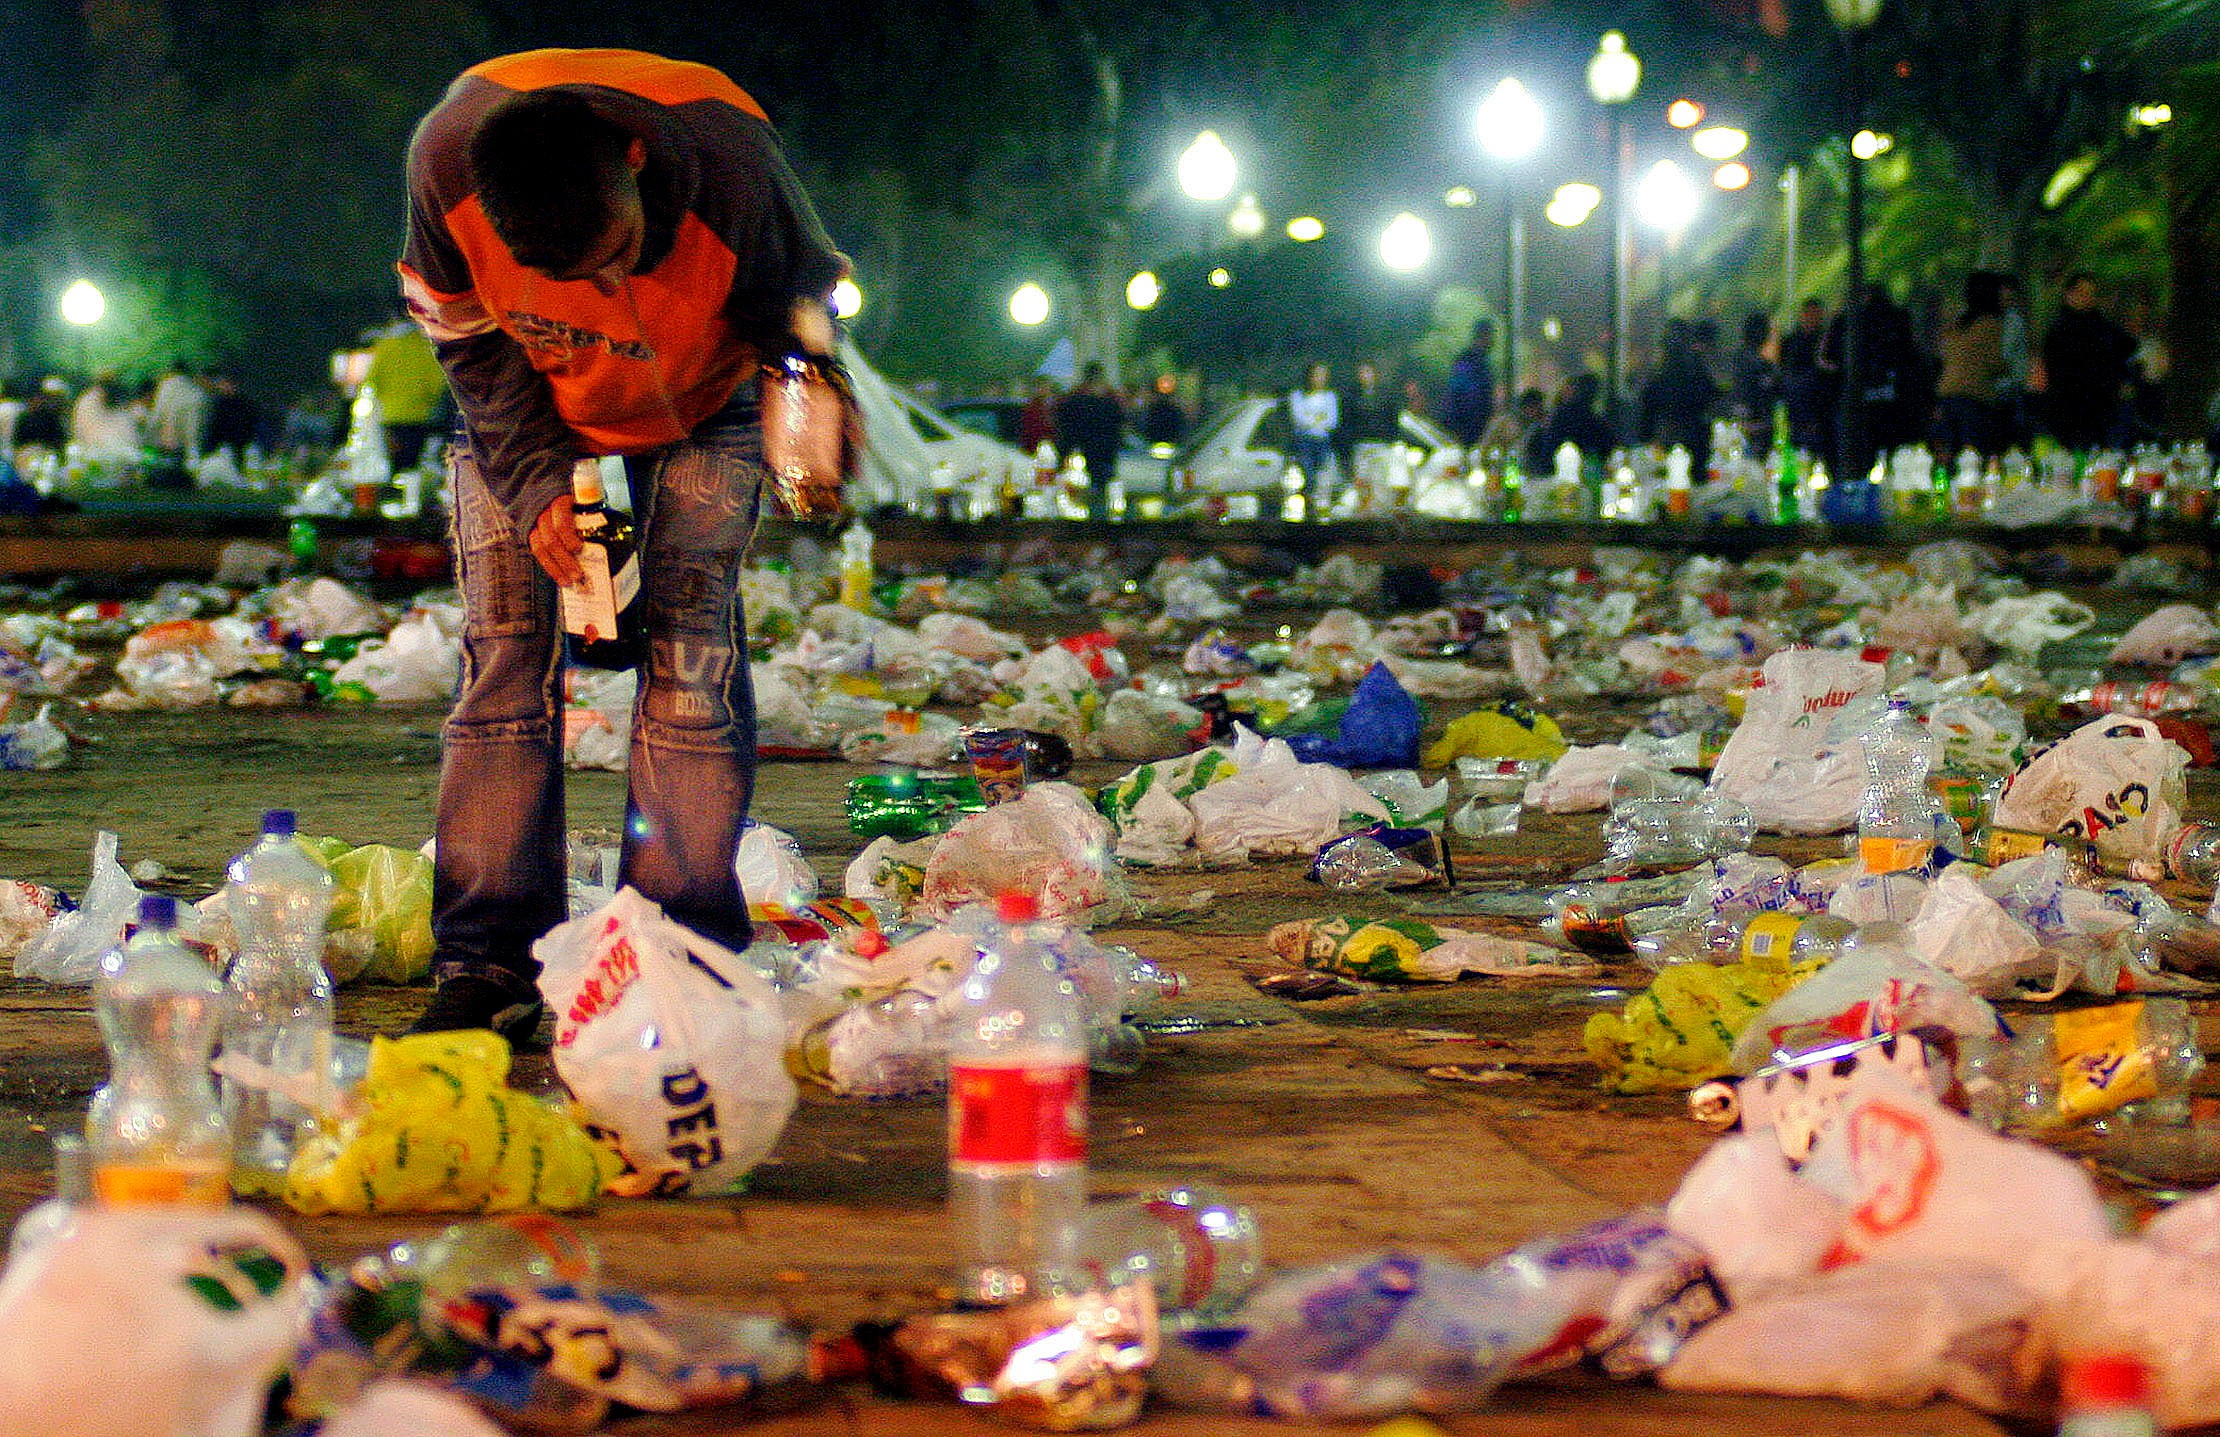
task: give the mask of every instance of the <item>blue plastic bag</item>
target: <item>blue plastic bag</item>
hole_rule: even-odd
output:
[[[1420,706],[1383,663],[1375,662],[1359,683],[1335,735],[1293,735],[1287,740],[1297,757],[1306,762],[1326,762],[1346,768],[1416,768],[1424,719]]]

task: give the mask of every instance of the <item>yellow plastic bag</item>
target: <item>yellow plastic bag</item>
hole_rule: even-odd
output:
[[[623,1163],[568,1115],[506,1085],[510,1059],[508,1043],[489,1031],[469,1031],[372,1040],[367,1076],[343,1107],[297,1147],[287,1177],[285,1200],[302,1213],[501,1212],[523,1209],[570,1210],[591,1204]]]
[[[1556,761],[1569,747],[1555,721],[1546,714],[1508,711],[1501,707],[1483,707],[1452,722],[1441,738],[1426,749],[1423,762],[1427,768],[1448,768],[1460,757]]]
[[[2145,1004],[2138,1000],[2092,1008],[2060,1010],[2051,1016],[2060,1071],[2059,1114],[2079,1122],[2158,1095],[2149,1051],[2139,1030]]]
[[[1583,1032],[1583,1046],[1604,1072],[1603,1087],[1629,1094],[1687,1089],[1731,1072],[1730,1055],[1739,1034],[1761,1010],[1823,966],[1817,960],[1785,969],[1777,963],[1717,965],[1705,963],[1675,964],[1659,974],[1649,989],[1629,1000],[1623,1014],[1599,1013],[1591,1017]]]
[[[422,854],[377,843],[353,848],[327,861],[335,881],[334,900],[328,928],[327,957],[335,983],[359,978],[398,985],[422,980],[429,972],[434,945],[431,926],[432,862]]]

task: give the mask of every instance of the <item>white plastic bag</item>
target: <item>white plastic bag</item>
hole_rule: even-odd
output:
[[[556,1012],[555,1067],[594,1125],[606,1130],[633,1169],[611,1187],[630,1194],[725,1190],[742,1177],[774,1147],[796,1102],[796,1088],[783,1063],[784,1021],[777,993],[739,955],[667,918],[660,908],[627,886],[599,911],[557,926],[532,946],[542,966],[538,987]]]
[[[1358,821],[1388,818],[1387,807],[1353,780],[1348,772],[1330,764],[1300,762],[1284,740],[1261,740],[1244,728],[1239,731],[1235,752],[1236,773],[1193,794],[1187,802],[1195,818],[1195,844],[1206,860],[1235,861],[1253,855],[1308,855]]]
[[[1862,744],[1838,744],[1830,738],[1830,720],[1836,712],[1883,689],[1887,670],[1850,653],[1794,648],[1772,656],[1763,664],[1761,685],[1749,692],[1744,718],[1724,746],[1712,774],[1712,787],[1748,804],[1760,829],[1793,833],[1822,833],[1840,830],[1853,822],[1866,779]]]
[[[68,761],[70,740],[67,734],[51,717],[52,704],[42,704],[33,718],[22,723],[0,725],[0,769],[23,771],[44,771],[61,767]]]
[[[1771,1061],[1775,1052],[1801,1053],[1839,1041],[1927,1026],[1943,1027],[1963,1036],[1993,1036],[1998,1030],[1996,1012],[1955,977],[1923,961],[1905,942],[1885,940],[1877,924],[1847,943],[1841,955],[1758,1013],[1742,1031],[1730,1055],[1735,1071],[1748,1074]]]
[[[1963,981],[1974,994],[1991,999],[2017,996],[2021,979],[2040,979],[2047,985],[2055,975],[2056,965],[2043,955],[2039,937],[1986,892],[1974,868],[1955,863],[1930,884],[1916,916],[1908,925],[1926,961]]]
[[[2031,595],[2002,597],[1968,616],[1969,624],[1986,639],[2020,656],[2032,659],[2045,644],[2077,635],[2095,622],[2095,611],[2052,590]]]
[[[0,1328],[10,1335],[0,1346],[0,1432],[98,1437],[249,1437],[260,1432],[270,1379],[292,1347],[303,1312],[307,1261],[298,1245],[273,1220],[251,1209],[92,1209],[79,1211],[61,1235],[14,1258],[0,1277]]]
[[[814,900],[819,894],[819,882],[793,836],[777,828],[751,820],[744,826],[735,855],[735,872],[743,894],[749,903],[776,903],[796,908]]]
[[[1737,1306],[1767,1288],[1816,1275],[1840,1239],[1848,1214],[1838,1201],[1796,1177],[1772,1132],[1741,1132],[1721,1139],[1688,1171],[1667,1207],[1667,1224],[1703,1249],[1713,1274]]]
[[[2220,629],[2209,615],[2192,605],[2179,603],[2161,606],[2131,628],[2115,646],[2108,657],[2111,664],[2174,665],[2189,657],[2210,654],[2220,647]]]
[[[91,877],[77,909],[57,916],[42,934],[24,946],[15,959],[14,976],[67,985],[89,984],[96,975],[99,958],[122,943],[127,925],[135,920],[141,892],[117,859],[118,836],[104,831],[97,833],[91,860]],[[189,922],[186,908],[180,907],[181,921]]]
[[[385,630],[386,624],[383,611],[365,596],[326,576],[304,581],[292,581],[279,586],[270,597],[270,610],[283,628],[310,640]]]
[[[991,903],[1003,892],[1021,891],[1034,895],[1044,918],[1075,917],[1113,896],[1112,829],[1078,789],[1062,782],[1031,784],[1021,798],[964,817],[940,839],[927,862],[920,901],[922,916],[937,922],[974,903]]]
[[[368,640],[332,674],[335,682],[359,682],[383,702],[433,702],[452,698],[458,677],[461,648],[460,637],[446,632],[432,613],[415,613],[403,619],[384,640]]]
[[[2105,858],[2121,862],[2163,860],[2165,847],[2184,822],[2187,803],[2186,771],[2190,755],[2162,734],[2154,721],[2125,715],[2111,715],[2088,723],[2030,761],[2011,778],[1993,813],[1996,826],[2092,840]]]
[[[1589,812],[1610,806],[1614,782],[1624,769],[1647,767],[1641,756],[1617,744],[1571,748],[1558,758],[1543,777],[1528,784],[1524,793],[1524,805],[1552,813]]]

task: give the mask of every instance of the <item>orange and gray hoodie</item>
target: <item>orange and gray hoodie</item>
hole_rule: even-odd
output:
[[[759,353],[785,344],[794,299],[825,296],[846,268],[781,154],[764,111],[714,68],[631,51],[548,49],[500,57],[467,70],[417,128],[408,155],[409,222],[399,273],[410,313],[429,336],[447,373],[486,481],[522,533],[569,483],[571,465],[583,454],[638,454],[682,439],[753,377]],[[468,158],[470,140],[484,114],[514,93],[553,87],[568,89],[643,142],[647,159],[639,177],[647,227],[639,268],[616,295],[603,295],[591,281],[556,281],[517,264],[493,230],[474,191]]]

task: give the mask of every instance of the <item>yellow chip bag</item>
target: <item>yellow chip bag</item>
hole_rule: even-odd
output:
[[[2051,1016],[2060,1071],[2059,1113],[2070,1121],[2092,1118],[2132,1103],[2157,1097],[2156,1078],[2140,1030],[2144,1004],[2139,1000],[2091,1008],[2061,1010]]]
[[[622,1161],[563,1112],[506,1086],[510,1057],[507,1042],[487,1030],[372,1039],[368,1074],[342,1110],[299,1144],[287,1175],[285,1199],[303,1213],[444,1212],[501,1212],[529,1208],[568,1210],[589,1205],[622,1169]]]
[[[1631,1094],[1688,1089],[1731,1072],[1730,1054],[1740,1033],[1761,1010],[1823,966],[1822,959],[1784,968],[1776,961],[1714,965],[1706,963],[1675,964],[1661,972],[1646,991],[1629,1000],[1622,1014],[1598,1013],[1590,1018],[1583,1032],[1584,1048],[1603,1071],[1603,1086],[1612,1091]]]

